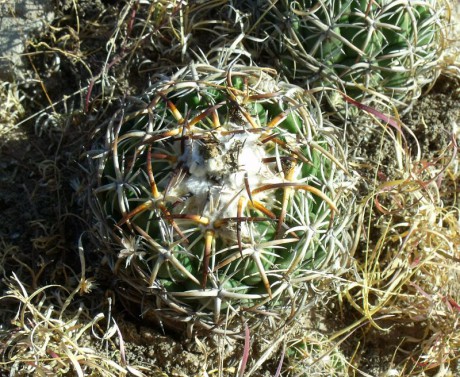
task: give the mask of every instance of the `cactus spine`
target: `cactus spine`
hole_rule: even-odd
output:
[[[99,156],[99,180],[95,191],[104,220],[119,240],[119,251],[115,265],[116,273],[134,289],[154,298],[154,313],[163,320],[196,323],[207,330],[225,324],[228,332],[241,330],[238,317],[251,318],[259,311],[275,312],[285,317],[295,312],[305,290],[305,283],[319,271],[338,269],[347,252],[350,203],[344,204],[350,192],[344,153],[331,128],[323,123],[317,104],[298,87],[277,83],[263,69],[239,66],[224,70],[204,65],[195,65],[180,71],[172,80],[158,84],[143,97],[137,110],[130,106],[116,115],[107,128],[104,153]]]
[[[253,19],[247,27],[247,45],[260,62],[275,61],[288,80],[313,86],[331,86],[344,91],[352,97],[369,102],[371,98],[386,96],[401,110],[405,110],[420,94],[424,85],[431,84],[440,72],[439,61],[445,46],[445,36],[450,17],[449,3],[443,0],[340,0],[295,0],[266,1],[257,2],[257,20]],[[236,3],[241,12],[254,12],[254,3],[243,0]]]

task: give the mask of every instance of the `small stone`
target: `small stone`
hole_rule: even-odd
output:
[[[7,81],[11,81],[16,78],[21,78],[21,69],[23,66],[21,56],[26,46],[27,38],[33,33],[43,29],[45,25],[53,20],[54,16],[53,8],[51,0],[8,0],[0,3],[0,80]]]

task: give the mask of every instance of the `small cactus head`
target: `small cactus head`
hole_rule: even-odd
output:
[[[280,0],[275,4],[270,1],[266,4],[267,12],[258,23],[266,38],[259,34],[259,44],[250,42],[256,48],[270,54],[275,53],[279,61],[279,69],[291,80],[296,80],[313,85],[333,86],[345,91],[349,96],[359,99],[371,98],[377,93],[385,95],[393,100],[394,104],[403,109],[420,95],[423,86],[433,81],[439,73],[439,59],[443,50],[446,28],[449,21],[448,3],[442,0],[404,1],[382,0],[349,0],[345,1],[327,0],[302,0],[298,1]]]
[[[132,106],[122,110],[111,120],[107,130],[105,152],[99,158],[99,180],[95,192],[105,222],[120,246],[115,265],[115,272],[141,295],[151,295],[154,314],[165,321],[174,320],[197,323],[208,330],[224,324],[230,332],[242,324],[231,318],[248,317],[261,310],[292,314],[307,279],[317,270],[325,270],[346,255],[348,214],[343,203],[348,192],[344,155],[331,130],[321,123],[321,115],[300,88],[278,84],[262,69],[235,66],[229,71],[203,65],[195,65],[181,71],[170,81],[158,84]]]

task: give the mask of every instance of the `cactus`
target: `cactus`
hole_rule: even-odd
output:
[[[351,220],[350,178],[347,171],[345,155],[330,126],[323,123],[317,103],[297,87],[276,82],[264,69],[234,65],[231,70],[214,68],[205,64],[196,64],[181,70],[169,81],[157,84],[141,97],[134,99],[114,116],[107,128],[104,151],[98,155],[98,182],[94,192],[110,237],[118,242],[118,253],[114,268],[117,275],[133,289],[136,297],[151,296],[154,315],[165,323],[186,322],[208,329],[218,329],[225,324],[226,333],[240,332],[242,322],[234,319],[256,317],[265,311],[286,316],[295,312],[306,290],[306,282],[321,271],[338,270],[347,254],[350,237],[348,226]]]
[[[258,43],[254,43],[254,38],[249,39],[251,48],[270,55],[278,61],[279,68],[288,79],[313,85],[333,86],[342,90],[352,97],[364,100],[383,94],[390,98],[398,108],[404,110],[420,95],[422,86],[432,83],[439,73],[439,59],[443,50],[446,27],[449,21],[449,7],[447,2],[442,0],[370,0],[302,0],[296,1],[284,0],[274,1],[268,0],[257,3],[259,8],[264,8],[264,12],[258,11],[258,21],[252,20],[253,27],[248,25],[248,34],[259,38]],[[241,10],[249,12],[253,2],[244,1],[236,1]],[[258,59],[266,62],[267,58],[263,55]]]

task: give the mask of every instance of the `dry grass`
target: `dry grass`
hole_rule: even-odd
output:
[[[391,334],[395,337],[392,344],[396,354],[398,376],[421,375],[429,370],[439,370],[439,376],[449,375],[442,372],[456,367],[459,347],[458,324],[460,310],[458,289],[459,285],[458,279],[460,268],[460,213],[458,205],[458,185],[460,180],[455,132],[449,146],[436,157],[430,160],[422,160],[417,152],[412,158],[400,133],[386,130],[383,143],[394,143],[398,164],[391,177],[383,176],[377,161],[375,178],[368,187],[369,194],[363,199],[358,224],[362,234],[349,284],[344,294],[344,298],[358,314],[358,321],[338,334],[342,335],[354,328],[366,325],[373,327],[372,336]]]
[[[0,351],[3,355],[0,371],[6,375],[86,375],[90,376],[165,375],[145,359],[150,371],[129,364],[130,352],[110,311],[116,316],[117,306],[101,305],[101,297],[110,291],[107,279],[97,274],[102,257],[77,247],[80,229],[68,219],[80,217],[80,227],[88,218],[85,196],[86,173],[68,160],[77,161],[96,125],[109,118],[119,98],[137,93],[146,83],[171,72],[191,58],[202,57],[198,48],[191,52],[190,32],[204,36],[213,26],[208,22],[196,25],[181,0],[158,0],[149,2],[127,2],[119,8],[104,6],[96,12],[75,1],[64,7],[47,33],[31,41],[27,56],[31,65],[29,88],[19,84],[3,83],[0,88],[3,106],[0,112],[0,145],[27,152],[27,158],[4,168],[10,191],[18,190],[15,200],[20,211],[30,211],[29,216],[6,219],[24,232],[17,239],[14,234],[2,237],[0,245],[1,305]],[[353,162],[360,168],[370,167],[373,177],[367,181],[356,227],[361,233],[347,280],[335,280],[333,286],[341,294],[321,305],[330,308],[330,318],[318,320],[319,328],[301,327],[282,335],[276,345],[281,351],[269,347],[244,374],[258,375],[254,366],[267,362],[270,375],[367,376],[453,376],[459,373],[460,338],[459,319],[460,217],[459,202],[460,168],[455,145],[460,141],[457,124],[446,125],[453,133],[452,144],[429,160],[423,160],[419,151],[410,153],[402,135],[410,136],[410,131],[398,132],[382,126],[382,144],[393,144],[395,168],[391,176],[382,174],[380,161]],[[231,366],[212,359],[222,357],[225,347],[206,349],[211,367],[199,375],[242,375],[241,358]],[[457,46],[445,56],[443,69],[454,77],[460,76]],[[382,357],[375,362],[366,351],[375,344]],[[204,12],[224,1],[195,3]],[[63,69],[70,73],[66,81],[60,75]],[[223,35],[228,25],[222,25],[219,33],[210,35]],[[251,342],[258,335],[251,333]]]
[[[21,94],[18,90],[17,85],[11,83],[3,82],[0,86],[0,100],[2,104],[2,107],[0,111],[0,137],[6,136],[8,130],[8,126],[17,122],[20,117],[24,115],[24,109],[21,103],[22,99],[23,99]]]
[[[93,279],[85,277],[85,263],[82,247],[80,243],[80,257],[82,265],[82,272],[76,287],[71,293],[64,287],[56,284],[33,289],[26,286],[13,271],[11,279],[7,279],[8,292],[0,298],[8,308],[17,307],[16,314],[10,319],[10,327],[0,330],[2,360],[0,364],[0,370],[8,371],[10,376],[34,375],[39,376],[65,376],[69,375],[84,376],[125,376],[129,374],[135,376],[144,376],[139,370],[126,364],[124,345],[121,333],[109,310],[107,314],[99,313],[93,316],[79,297],[90,293],[95,284]]]

